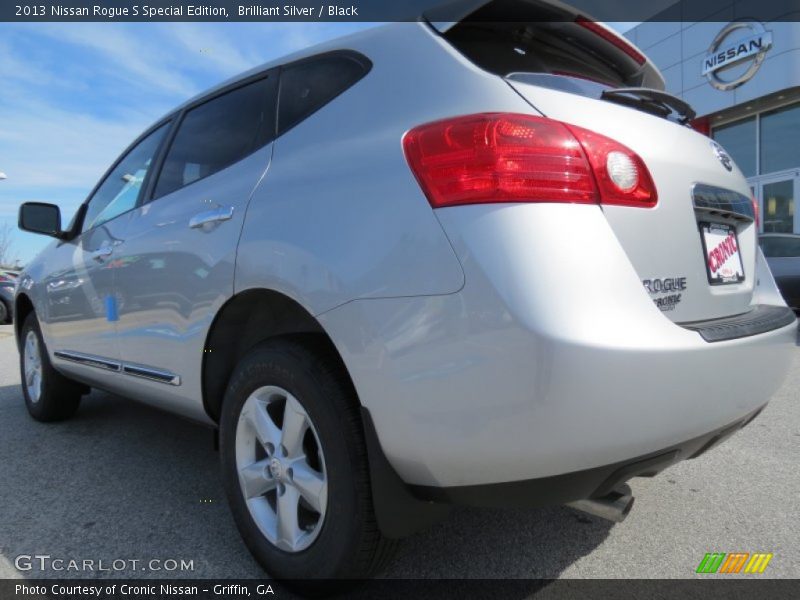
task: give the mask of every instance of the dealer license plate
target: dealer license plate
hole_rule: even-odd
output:
[[[699,225],[703,243],[708,280],[711,285],[717,285],[734,284],[745,280],[743,265],[735,227],[727,224],[701,222]]]

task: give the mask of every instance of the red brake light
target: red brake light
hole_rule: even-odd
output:
[[[604,203],[644,207],[653,207],[657,199],[655,187],[643,161],[630,149],[600,134],[547,118],[516,114],[487,113],[453,118],[422,125],[411,130],[402,139],[407,162],[433,208],[465,204],[507,202]]]
[[[753,209],[754,215],[754,219],[756,226],[757,231],[760,227],[760,218],[759,205],[757,200],[754,195],[751,194],[751,201]]]
[[[622,51],[640,65],[644,64],[647,60],[645,56],[638,51],[635,47],[628,43],[623,39],[596,22],[580,16],[574,20],[577,24],[586,29],[610,43]]]
[[[526,202],[547,201],[593,203],[597,201],[597,194],[590,167],[576,139],[563,124],[545,119],[512,114],[487,113],[453,118],[420,126],[408,132],[402,140],[406,157],[423,190],[434,208],[460,204],[496,202]]]

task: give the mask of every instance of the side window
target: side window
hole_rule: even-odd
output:
[[[761,244],[765,257],[771,258],[784,257],[800,257],[800,237],[766,237],[761,239]]]
[[[309,116],[356,83],[369,72],[371,65],[365,57],[350,52],[324,55],[285,66],[281,72],[278,112],[278,136],[282,134]]]
[[[759,239],[760,245],[765,257],[771,258],[776,256],[775,252],[776,252],[774,241],[774,238],[767,237],[763,237]]]
[[[800,239],[792,237],[781,238],[781,243],[778,249],[778,254],[775,256],[788,257],[796,257],[800,256]]]
[[[170,125],[166,123],[151,133],[134,147],[115,167],[98,188],[89,201],[87,211],[83,221],[82,231],[86,231],[112,219],[135,207],[139,197],[144,179]]]
[[[240,160],[274,139],[275,135],[275,78],[273,74],[267,77],[220,95],[188,111],[180,123],[177,133],[166,156],[154,193],[154,198],[158,198],[215,173]]]

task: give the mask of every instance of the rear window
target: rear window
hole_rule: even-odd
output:
[[[493,0],[453,25],[433,25],[447,42],[481,69],[507,79],[511,83],[518,82],[616,103],[685,125],[697,114],[685,101],[666,92],[663,77],[651,62],[628,41],[602,24],[552,7],[549,11],[537,3],[514,0]]]
[[[528,73],[521,72],[509,74],[509,79],[525,83],[577,94],[592,98],[598,98],[604,90],[610,89],[614,89],[617,87],[606,83],[601,83],[573,76],[555,75],[540,73]]]
[[[574,22],[516,22],[512,23],[492,22],[475,22],[481,17],[477,13],[472,20],[459,23],[444,34],[448,42],[479,67],[492,73],[505,77],[515,73],[532,73],[565,76],[613,87],[625,87],[642,85],[643,71],[638,63],[611,43]]]

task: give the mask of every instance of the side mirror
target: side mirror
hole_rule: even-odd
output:
[[[28,202],[21,205],[19,212],[18,225],[21,230],[50,236],[58,238],[62,238],[64,234],[61,230],[61,219],[60,210],[58,206],[52,204],[33,202]]]

